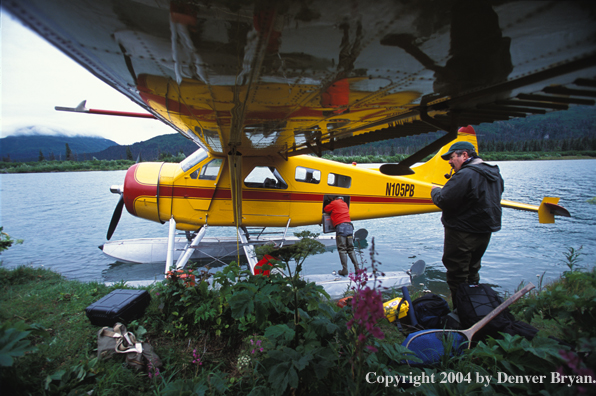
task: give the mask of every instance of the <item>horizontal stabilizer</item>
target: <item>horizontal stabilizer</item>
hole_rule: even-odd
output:
[[[559,198],[553,197],[545,197],[542,202],[539,208],[538,215],[539,213],[539,223],[555,223],[554,215],[559,215],[567,217],[571,217],[569,212],[564,208],[558,204]]]
[[[501,200],[501,207],[522,210],[527,210],[531,212],[538,212],[538,221],[542,224],[555,223],[555,215],[557,216],[572,217],[568,210],[558,204],[560,199],[556,197],[544,197],[540,206],[527,204],[513,201],[509,201],[505,199]]]
[[[562,206],[558,205],[559,199],[558,197],[545,197],[540,205],[540,206],[505,200],[501,200],[501,206],[514,209],[538,212],[539,218],[539,222],[543,224],[556,222],[554,216],[557,215],[567,217],[571,217],[569,211]]]
[[[543,204],[548,208],[553,215],[557,215],[565,217],[571,217],[571,216],[568,210],[561,206],[556,204],[548,203]]]
[[[538,212],[539,208],[539,206],[535,205],[522,203],[508,200],[501,200],[501,206],[504,207],[520,210]]]

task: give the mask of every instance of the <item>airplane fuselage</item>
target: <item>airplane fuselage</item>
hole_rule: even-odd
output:
[[[286,159],[271,157],[243,157],[242,168],[242,225],[279,227],[287,225],[290,219],[290,226],[321,224],[323,208],[330,200],[330,196],[342,196],[350,205],[350,215],[353,220],[358,220],[439,211],[430,198],[431,183],[408,177],[387,176],[374,169],[368,169],[303,155]],[[125,178],[124,191],[125,203],[128,211],[136,216],[159,222],[166,222],[174,215],[178,229],[195,230],[207,223],[212,226],[233,226],[234,222],[230,175],[227,157],[214,157],[199,149],[200,161],[189,167],[188,163],[139,163],[130,168]]]

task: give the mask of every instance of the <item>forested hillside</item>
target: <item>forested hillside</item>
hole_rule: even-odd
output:
[[[480,153],[489,152],[515,151],[519,152],[530,151],[560,151],[583,150],[596,150],[596,108],[592,106],[575,106],[566,111],[555,112],[507,121],[501,121],[490,124],[474,125],[478,139]],[[383,155],[410,154],[441,136],[445,132],[437,132],[422,135],[371,143],[361,146],[335,150],[333,155]]]
[[[135,159],[140,155],[141,160],[146,161],[154,161],[165,155],[176,155],[182,152],[187,156],[197,150],[198,146],[190,140],[177,133],[158,136],[143,142],[139,142],[129,146],[118,146],[110,147],[100,152],[88,154],[89,159],[95,158],[100,160],[123,159]]]
[[[113,141],[98,137],[71,136],[59,135],[32,135],[10,136],[0,139],[1,155],[2,161],[7,162],[62,161],[62,160],[81,161],[96,159],[103,160],[135,159],[139,156],[146,161],[153,161],[164,155],[176,155],[181,152],[188,156],[198,148],[194,143],[177,133],[160,136],[128,146],[120,145]]]
[[[10,136],[0,139],[0,156],[5,162],[15,161],[20,162],[35,161],[40,158],[40,154],[44,159],[53,160],[67,160],[67,144],[73,159],[80,154],[101,151],[111,146],[119,146],[114,141],[99,137],[33,134],[31,135]]]
[[[596,106],[575,106],[566,111],[553,112],[547,114],[474,126],[478,137],[479,153],[496,152],[536,152],[577,151],[596,150]],[[31,136],[11,136],[1,139],[1,148],[2,160],[6,162],[15,161],[19,162],[45,160],[67,160],[79,161],[95,159],[106,160],[135,159],[140,156],[142,161],[154,161],[183,153],[186,157],[197,149],[196,144],[177,133],[173,133],[160,136],[128,146],[122,146],[103,138],[77,137],[37,135]],[[392,156],[399,154],[411,154],[441,136],[446,132],[436,132],[423,135],[370,143],[361,146],[339,149],[324,153],[336,156],[367,156],[371,155]]]

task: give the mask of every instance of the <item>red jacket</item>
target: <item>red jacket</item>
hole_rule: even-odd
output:
[[[326,206],[324,208],[324,212],[331,214],[331,219],[334,227],[339,224],[347,222],[351,222],[349,214],[349,207],[344,201],[340,199],[336,199]]]
[[[272,267],[270,260],[276,260],[276,258],[270,255],[266,254],[265,254],[263,258],[255,265],[254,271],[254,275],[258,275],[262,274],[263,275],[268,276],[270,275],[270,271]]]

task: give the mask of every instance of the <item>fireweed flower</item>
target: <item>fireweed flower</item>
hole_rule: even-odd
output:
[[[583,376],[581,377],[588,376],[594,378],[595,374],[593,370],[587,367],[586,366],[579,355],[571,351],[560,350],[559,354],[566,364],[567,368],[569,368],[573,375]],[[588,386],[583,386],[579,384],[577,386],[577,394],[587,394],[594,390],[593,388]],[[556,371],[561,375],[566,375],[567,370],[566,370],[565,366],[560,366]]]
[[[197,364],[200,366],[202,366],[203,363],[201,357],[199,353],[198,355],[195,348],[193,351],[193,358],[192,362],[193,364]]]
[[[148,376],[150,379],[159,377],[160,375],[160,373],[158,368],[153,366],[150,360],[148,363],[147,369],[148,367]]]
[[[350,279],[356,284],[353,288],[355,293],[352,302],[353,317],[347,324],[348,329],[355,328],[358,335],[358,343],[365,343],[369,334],[378,339],[384,339],[384,333],[376,325],[379,320],[385,317],[381,292],[373,288],[367,287],[368,277],[366,269],[358,270],[354,274],[350,274]]]

